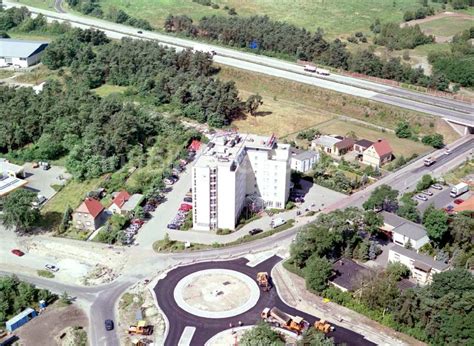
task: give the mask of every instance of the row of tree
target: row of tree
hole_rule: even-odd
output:
[[[135,27],[147,30],[152,30],[153,28],[150,23],[146,20],[138,18],[133,17],[129,15],[124,11],[115,7],[110,7],[106,13],[104,13],[99,0],[65,0],[69,6],[82,13],[100,18],[103,18],[112,21],[116,23],[129,25]]]
[[[446,78],[437,74],[433,76],[426,76],[422,68],[413,69],[407,64],[402,63],[399,58],[392,58],[386,61],[375,55],[371,50],[363,49],[352,53],[346,48],[346,44],[339,39],[329,42],[324,37],[323,32],[320,28],[314,33],[290,24],[271,20],[266,16],[238,17],[225,17],[219,16],[203,17],[198,24],[194,24],[192,19],[186,16],[177,16],[169,15],[165,22],[164,27],[167,32],[176,32],[191,37],[202,38],[235,47],[251,49],[258,53],[273,55],[305,60],[372,76],[429,87],[445,90],[447,83],[442,83]],[[418,26],[403,29],[392,23],[382,24],[378,21],[373,26],[373,30],[378,30],[379,34],[377,38],[379,44],[385,44],[395,49],[412,48],[418,45],[432,42],[433,38],[422,33]]]
[[[474,1],[472,0],[431,0],[436,3],[441,3],[445,5],[449,3],[453,8],[453,9],[457,10],[462,9],[466,9],[470,7],[474,7]]]

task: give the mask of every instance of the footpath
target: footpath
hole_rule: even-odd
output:
[[[307,313],[314,315],[326,320],[331,323],[336,324],[365,336],[370,341],[380,345],[414,345],[418,346],[427,345],[405,334],[395,331],[352,310],[331,302],[324,302],[323,298],[311,293],[305,289],[305,283],[304,279],[286,270],[283,266],[281,262],[274,267],[271,274],[278,290],[278,294],[287,304]]]

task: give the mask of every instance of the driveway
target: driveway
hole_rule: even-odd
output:
[[[46,197],[48,200],[56,194],[56,190],[55,190],[50,186],[55,185],[61,185],[65,184],[66,180],[70,178],[70,174],[66,173],[66,168],[59,166],[51,165],[51,168],[47,170],[43,170],[42,168],[33,168],[31,163],[24,163],[26,179],[28,182],[27,188],[28,188]],[[58,179],[59,176],[65,177],[62,180]]]

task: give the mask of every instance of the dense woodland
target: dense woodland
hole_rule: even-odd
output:
[[[432,77],[426,76],[421,68],[413,69],[398,58],[392,58],[386,61],[378,57],[370,50],[362,49],[352,54],[346,47],[345,43],[338,39],[330,42],[325,39],[323,31],[319,30],[314,33],[287,23],[272,21],[268,16],[236,17],[225,17],[219,16],[203,17],[197,25],[187,16],[170,16],[165,21],[164,27],[167,32],[177,32],[190,37],[203,38],[223,44],[239,48],[249,48],[258,53],[280,56],[293,59],[299,59],[311,61],[336,68],[340,68],[372,76],[395,80],[444,90],[447,86],[444,75],[436,74]],[[413,48],[422,44],[433,42],[433,37],[424,35],[418,27],[400,28],[394,23],[381,24],[376,21],[372,27],[373,31],[377,33],[376,44],[383,44],[393,49]]]
[[[360,288],[354,296],[329,286],[327,281],[331,274],[331,263],[342,256],[364,261],[372,257],[377,251],[365,237],[369,235],[375,236],[382,221],[381,216],[371,210],[364,212],[352,208],[344,210],[338,210],[326,215],[320,215],[317,221],[299,232],[291,248],[289,261],[285,264],[287,268],[303,276],[308,289],[312,291],[375,319],[391,327],[410,334],[421,340],[438,345],[453,344],[465,344],[474,338],[474,313],[472,306],[474,287],[474,279],[471,273],[464,268],[469,267],[466,261],[453,260],[454,270],[435,275],[433,284],[425,287],[409,289],[402,292],[398,287],[397,282],[408,275],[407,268],[399,264],[390,264],[386,270],[370,275],[360,277]],[[458,214],[452,218],[450,222],[445,221],[446,229],[442,239],[456,244],[457,249],[472,247],[474,227],[472,219],[466,214]],[[385,194],[377,193],[369,203],[393,207],[392,193],[385,190]],[[439,225],[428,231],[431,239]],[[430,219],[437,219],[436,217],[426,216]],[[431,225],[438,222],[430,220]]]
[[[21,281],[15,276],[9,277],[5,276],[0,278],[0,324],[29,307],[38,307],[39,301],[44,300],[48,302],[53,298],[53,295],[47,290],[36,288],[34,285]]]

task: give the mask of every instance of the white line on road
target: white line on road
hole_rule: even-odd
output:
[[[179,346],[189,346],[191,343],[191,341],[196,329],[195,327],[186,326],[182,334],[178,343]]]

